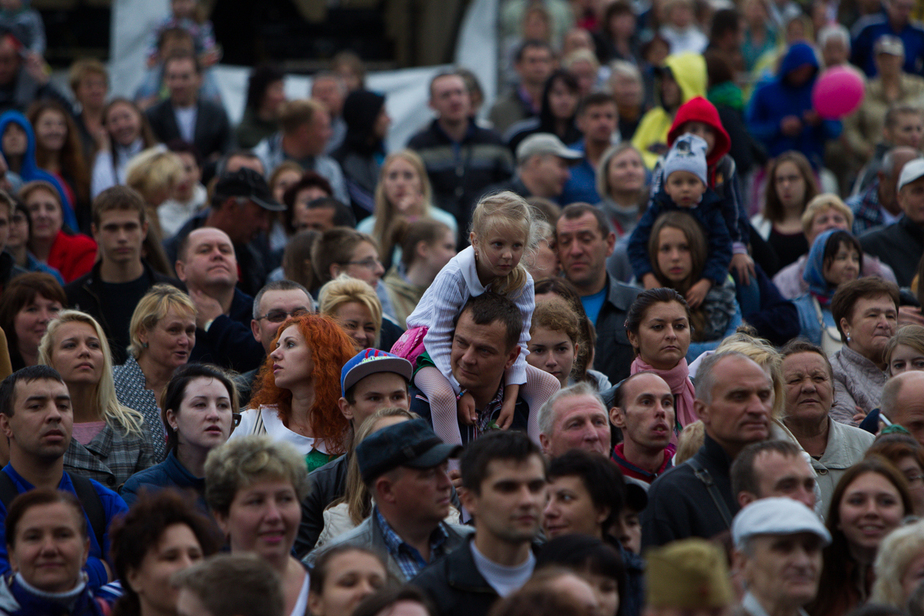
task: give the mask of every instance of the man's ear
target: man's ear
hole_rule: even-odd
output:
[[[143,243],[146,240],[149,228],[149,224],[146,220],[141,226],[141,239]]]
[[[609,418],[611,423],[616,427],[621,429],[625,428],[625,423],[622,411],[622,409],[618,407],[612,407],[609,411]]]
[[[0,413],[0,432],[9,439],[13,439],[13,432],[10,423],[10,416],[5,413]]]
[[[550,446],[551,445],[549,437],[543,433],[540,433],[539,437],[540,441],[541,450],[544,455],[548,455]]]
[[[586,121],[585,114],[581,113],[576,116],[575,121],[576,126],[582,133],[586,131],[587,126],[586,125]]]
[[[511,351],[508,355],[507,361],[506,361],[504,370],[506,371],[515,361],[519,357],[521,347],[517,344]]]
[[[337,403],[340,411],[347,420],[352,421],[354,417],[352,406],[346,398],[340,397]]]
[[[612,255],[614,251],[616,240],[615,232],[609,232],[606,238],[606,242],[607,248],[606,256],[608,257]]]
[[[737,494],[736,497],[740,507],[743,508],[749,504],[758,500],[757,496],[750,492],[746,491],[742,491]]]
[[[186,281],[185,268],[185,264],[181,260],[177,259],[174,266],[175,271],[178,279],[184,282]]]
[[[743,574],[744,570],[747,565],[747,557],[742,550],[734,549],[732,555],[731,571]]]
[[[478,497],[471,490],[463,489],[457,492],[461,504],[473,517],[477,514],[478,506]]]
[[[598,509],[597,514],[596,520],[598,524],[602,524],[609,517],[612,510],[609,506],[603,506]]]
[[[91,223],[91,235],[98,245],[100,242],[99,235],[99,231],[95,223]]]
[[[371,491],[374,497],[377,502],[386,502],[394,504],[397,500],[393,488],[393,484],[391,480],[386,474],[379,477],[373,483]]]
[[[703,422],[704,426],[710,425],[709,418],[708,406],[702,401],[697,398],[694,402],[694,409],[696,413],[699,418]]]
[[[262,343],[262,337],[260,331],[259,325],[257,320],[252,319],[251,324],[251,328],[252,334],[255,340]]]
[[[340,275],[341,271],[340,264],[332,263],[329,267],[329,273],[332,280],[336,279]]]

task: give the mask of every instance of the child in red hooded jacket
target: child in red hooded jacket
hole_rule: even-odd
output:
[[[667,143],[669,147],[683,134],[694,134],[707,142],[707,167],[708,185],[721,199],[720,208],[733,244],[733,255],[729,269],[737,273],[738,281],[745,286],[749,285],[750,277],[755,275],[754,263],[748,253],[748,245],[750,237],[750,227],[746,211],[744,210],[737,179],[735,162],[728,154],[732,143],[722,124],[715,106],[703,97],[697,96],[682,105],[678,110],[667,137]],[[651,187],[651,196],[658,193],[662,180],[662,159],[655,167]]]

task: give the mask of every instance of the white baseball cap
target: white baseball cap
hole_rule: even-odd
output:
[[[924,158],[917,158],[906,163],[902,169],[898,183],[897,190],[901,190],[905,185],[915,181],[924,176]]]

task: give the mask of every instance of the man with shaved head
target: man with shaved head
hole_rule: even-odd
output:
[[[253,168],[260,162],[237,154],[237,164],[230,160],[225,161],[228,168],[237,167],[223,172],[212,191],[209,207],[188,220],[173,237],[164,242],[164,250],[171,265],[181,258],[182,249],[190,232],[203,227],[213,227],[225,232],[233,244],[237,259],[239,279],[236,284],[244,293],[253,296],[262,288],[273,264],[269,262],[259,246],[259,235],[269,231],[272,212],[285,211],[285,206],[275,201],[266,181],[261,174]]]
[[[883,389],[880,407],[880,421],[884,417],[893,424],[902,426],[924,447],[924,372],[914,370],[910,370],[889,379]]]
[[[615,406],[610,409],[609,416],[612,424],[621,430],[624,441],[615,446],[613,459],[620,467],[625,477],[647,488],[656,478],[671,468],[676,447],[670,442],[675,425],[674,397],[669,385],[658,375],[652,372],[639,372],[624,380],[616,390]]]
[[[190,356],[190,362],[206,362],[243,372],[255,369],[262,361],[265,349],[251,334],[253,298],[236,287],[239,271],[234,246],[228,234],[216,227],[203,227],[190,232],[182,242],[175,266],[179,279],[187,285],[190,296],[197,309],[196,326],[196,344]]]

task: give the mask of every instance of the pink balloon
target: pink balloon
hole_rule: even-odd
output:
[[[851,113],[858,108],[863,99],[865,91],[864,81],[859,71],[847,66],[836,66],[823,71],[814,84],[812,95],[812,103],[815,110],[823,119],[839,119]]]

